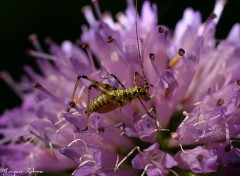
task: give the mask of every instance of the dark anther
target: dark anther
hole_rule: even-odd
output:
[[[210,20],[211,19],[214,19],[218,16],[216,14],[212,13],[209,15]]]
[[[203,156],[200,154],[198,155],[197,155],[196,159],[200,162],[204,161],[203,160]]]
[[[237,80],[237,83],[240,87],[240,80]]]
[[[160,26],[159,27],[158,29],[159,33],[163,33],[164,32],[164,28]]]
[[[81,43],[81,47],[84,48],[90,47],[89,46],[89,44],[87,43]]]
[[[224,100],[223,99],[219,99],[217,102],[217,105],[220,106],[224,104]]]
[[[114,39],[110,34],[107,38],[107,43],[111,43]]]
[[[33,84],[34,88],[38,88],[42,87],[40,83],[36,82],[35,82],[34,86]]]
[[[31,138],[24,138],[24,136],[19,136],[18,138],[18,142],[21,143],[23,143],[27,142],[31,140]]]
[[[53,43],[52,39],[48,37],[48,38],[45,39],[45,44],[47,45],[51,45]]]
[[[75,43],[77,46],[81,46],[81,40],[80,39],[76,39]]]
[[[123,122],[120,128],[123,133],[125,133],[126,124],[124,123]]]
[[[149,56],[150,60],[153,61],[155,60],[155,54],[154,53],[150,53]]]
[[[98,132],[104,133],[103,132],[105,131],[104,127],[100,127],[98,128]]]
[[[85,127],[87,128],[80,130],[83,132],[88,130],[88,126]]]
[[[80,132],[78,133],[84,132],[88,130],[88,129],[87,125],[84,129],[81,129],[75,125],[75,128],[76,132]]]
[[[231,148],[231,145],[229,144],[225,146],[225,152],[230,152]]]
[[[166,87],[168,88],[165,88],[164,92],[164,96],[165,98],[169,98],[170,94],[170,88]]]
[[[24,142],[24,137],[23,136],[19,136],[18,139],[19,142]]]
[[[81,129],[75,125],[76,131],[80,133],[83,132],[87,131],[88,129],[87,125],[86,128],[82,129]]]
[[[180,48],[178,52],[179,55],[182,56],[185,54],[185,50],[181,48]]]

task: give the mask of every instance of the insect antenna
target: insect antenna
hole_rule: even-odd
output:
[[[135,21],[136,35],[137,45],[138,55],[140,63],[143,76],[144,82],[147,86],[148,84],[145,74],[143,64],[143,60],[141,55],[139,42],[138,27],[138,0],[136,0],[135,3],[135,9],[136,13],[135,16],[136,20]]]

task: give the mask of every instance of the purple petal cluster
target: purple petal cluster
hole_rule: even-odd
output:
[[[132,161],[132,165],[134,169],[139,169],[144,170],[147,174],[148,175],[156,175],[163,176],[168,174],[169,172],[169,170],[168,169],[173,167],[177,165],[177,163],[172,156],[164,152],[159,150],[159,144],[157,143],[155,143],[152,145],[135,156]]]
[[[214,37],[217,23],[224,5],[223,1],[218,0],[216,4],[217,10],[206,21],[202,22],[200,13],[189,8],[185,10],[183,17],[177,24],[173,35],[164,25],[157,25],[157,6],[145,0],[142,9],[141,16],[136,16],[136,9],[133,1],[128,0],[126,12],[117,14],[117,23],[108,12],[101,14],[97,1],[93,1],[98,18],[95,17],[91,7],[83,7],[83,13],[89,25],[82,25],[82,34],[80,40],[75,43],[64,41],[61,46],[48,38],[49,53],[43,52],[35,35],[30,36],[35,49],[28,52],[29,56],[36,57],[42,74],[37,73],[31,67],[25,67],[28,77],[24,77],[22,83],[15,85],[14,90],[23,98],[23,106],[5,112],[0,119],[0,133],[4,136],[1,140],[0,155],[1,169],[7,168],[11,170],[24,170],[29,167],[50,172],[60,172],[71,169],[72,175],[79,176],[99,175],[103,176],[114,175],[136,175],[140,169],[142,175],[155,176],[165,176],[171,172],[176,175],[183,170],[187,173],[204,173],[219,172],[221,176],[225,176],[230,168],[233,176],[238,174],[240,169],[240,152],[234,143],[239,142],[240,130],[240,24],[234,25],[227,38],[218,43]],[[134,85],[134,80],[133,76],[135,72],[141,73],[143,78],[136,78],[137,86],[144,84],[145,76],[149,86],[150,101],[142,103],[130,96],[124,97],[129,103],[124,107],[105,113],[91,113],[87,120],[90,81],[82,79],[78,83],[75,97],[71,97],[77,76],[83,74],[97,81],[117,88],[130,90]],[[90,97],[91,101],[101,93],[97,91],[93,90]],[[9,82],[9,76],[1,72],[1,77]],[[176,129],[172,129],[171,124],[175,122],[180,122]],[[122,82],[123,86],[111,75],[114,74]],[[101,90],[106,95],[109,90]],[[184,118],[175,114],[184,114]],[[143,70],[140,63],[142,57]]]

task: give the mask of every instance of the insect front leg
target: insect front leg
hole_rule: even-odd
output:
[[[122,88],[122,89],[126,89],[122,82],[118,79],[116,75],[112,74],[108,74],[115,79]]]
[[[150,113],[149,112],[145,106],[139,95],[137,97],[143,107],[149,116],[153,118],[154,119],[156,118]],[[144,80],[144,76],[143,78],[138,72],[134,72],[134,86],[137,86],[136,80],[138,75],[139,76]]]
[[[143,81],[144,79],[138,72],[134,72],[134,81],[133,85],[136,86],[137,86],[137,82],[136,84],[137,81],[136,80],[138,75]]]

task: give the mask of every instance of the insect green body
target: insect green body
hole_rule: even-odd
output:
[[[133,100],[138,99],[141,103],[145,109],[146,109],[144,105],[141,100],[148,101],[150,100],[149,89],[149,87],[148,82],[145,81],[144,83],[138,86],[137,87],[136,80],[136,76],[140,76],[137,71],[134,74],[134,87],[132,88],[126,89],[125,87],[114,74],[110,74],[122,87],[122,89],[118,89],[115,87],[108,84],[105,84],[97,81],[85,75],[79,75],[76,82],[72,96],[72,100],[68,109],[68,113],[72,107],[76,106],[75,102],[74,101],[74,96],[79,82],[81,78],[85,79],[93,83],[89,86],[88,91],[88,96],[87,107],[86,111],[87,117],[86,119],[88,124],[89,117],[91,113],[96,112],[101,113],[105,113],[110,112],[118,108],[122,111],[122,107],[126,106],[126,105],[131,103]],[[98,91],[102,93],[99,95],[90,103],[91,89],[94,88]],[[87,125],[85,130],[88,128]]]
[[[90,113],[91,112],[106,113],[116,109],[119,108],[121,108],[127,105],[127,104],[131,104],[132,101],[138,98],[138,97],[143,99],[144,100],[148,100],[148,88],[144,85],[142,86],[135,86],[132,88],[128,89],[112,90],[105,93],[101,94],[93,100],[93,101],[89,106]]]
[[[135,87],[131,89],[115,90],[113,90],[106,93],[101,94],[93,100],[94,101],[90,104],[89,109],[91,112],[106,113],[116,109],[120,107],[124,107],[126,104],[130,104],[132,100],[137,98],[137,87]]]

